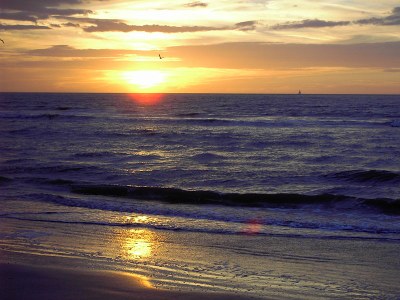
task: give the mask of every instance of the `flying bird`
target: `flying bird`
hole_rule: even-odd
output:
[[[162,57],[159,53],[159,58],[162,59],[165,57]]]
[[[3,39],[0,39],[0,41],[4,44],[5,43]]]

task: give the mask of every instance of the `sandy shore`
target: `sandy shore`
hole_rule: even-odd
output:
[[[287,235],[211,234],[204,232],[185,232],[144,228],[82,224],[74,222],[68,223],[69,218],[88,216],[87,209],[71,208],[66,212],[64,207],[40,203],[31,204],[26,202],[7,203],[14,212],[18,209],[31,211],[28,216],[33,220],[18,219],[23,215],[15,213],[13,218],[0,218],[0,300],[23,299],[75,299],[174,299],[391,299],[399,299],[400,292],[398,281],[400,273],[400,241],[363,238],[351,239],[321,238],[308,238]],[[60,221],[35,221],[36,214],[32,212],[38,206],[40,216],[50,218],[65,218]],[[6,211],[3,201],[1,211]],[[115,217],[114,212],[106,217]],[[93,211],[97,218],[99,212]]]
[[[152,288],[142,278],[125,273],[106,271],[94,271],[75,269],[45,267],[41,267],[18,264],[10,264],[4,263],[0,265],[0,299],[6,300],[19,299],[43,300],[50,299],[66,300],[71,299],[112,299],[116,300],[133,299],[159,300],[176,299],[203,299],[207,300],[218,299],[248,299],[243,297],[230,294],[169,291]]]

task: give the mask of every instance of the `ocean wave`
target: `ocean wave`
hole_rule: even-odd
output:
[[[208,223],[191,222],[189,218],[185,223],[180,222],[176,223],[148,222],[147,223],[130,221],[123,220],[119,221],[115,219],[83,219],[79,217],[75,219],[71,218],[72,213],[68,212],[48,212],[36,213],[25,212],[21,213],[12,213],[0,214],[0,217],[27,221],[68,224],[87,225],[133,228],[142,228],[171,231],[192,232],[198,232],[216,234],[253,235],[282,237],[301,238],[336,239],[347,239],[356,240],[361,239],[391,241],[400,241],[398,237],[391,236],[400,234],[400,230],[396,229],[383,228],[372,226],[339,226],[334,223],[321,223],[299,222],[276,220],[258,220],[257,224],[258,230],[250,231],[248,221],[235,221],[230,224],[229,220],[224,219],[225,225],[221,226],[221,223],[211,225]],[[287,228],[283,232],[271,231],[269,226],[275,226]],[[288,231],[289,228],[296,229],[300,229],[300,231]],[[307,229],[314,229],[319,231],[311,232]],[[70,206],[78,206],[76,202]],[[210,217],[209,221],[216,221]],[[80,207],[91,208],[85,205]]]
[[[45,166],[29,165],[31,166],[25,165],[13,165],[7,166],[1,166],[0,169],[3,172],[10,173],[8,172],[17,173],[42,174],[61,173],[92,171],[97,171],[99,168],[95,166],[85,165],[65,165]]]
[[[34,128],[31,126],[29,127],[18,129],[16,129],[8,131],[9,134],[17,135],[22,134],[20,135],[28,134],[34,131]]]
[[[0,177],[0,185],[2,183],[6,183],[11,181],[11,179],[7,177],[1,176]]]
[[[289,193],[276,194],[248,193],[243,194],[237,193],[221,193],[210,191],[192,191],[173,188],[138,186],[102,185],[71,185],[71,191],[78,194],[108,196],[144,200],[151,200],[162,201],[175,204],[216,205],[254,207],[294,209],[309,206],[328,209],[332,208],[336,209],[376,211],[382,213],[394,215],[400,215],[400,199],[379,198],[373,199],[367,199],[341,195],[327,194],[313,195],[309,195]]]
[[[390,123],[390,126],[395,127],[400,127],[400,118],[399,120],[395,120]]]
[[[229,127],[257,127],[261,128],[266,127],[283,127],[287,128],[320,127],[340,127],[355,126],[359,127],[392,126],[397,124],[396,121],[389,123],[383,119],[379,120],[355,119],[331,118],[316,118],[276,117],[251,117],[229,118],[216,116],[204,117],[199,117],[195,114],[186,115],[171,117],[146,117],[134,116],[124,120],[159,123],[163,124],[184,124],[202,126]]]
[[[61,107],[53,111],[38,113],[26,113],[0,112],[0,119],[19,119],[23,120],[27,119],[68,120],[75,120],[98,119],[124,123],[148,123],[171,124],[183,124],[199,126],[232,127],[282,127],[289,128],[316,127],[332,127],[355,126],[360,127],[385,126],[400,127],[400,120],[396,120],[389,122],[385,120],[350,119],[334,118],[282,117],[271,116],[259,117],[247,117],[231,118],[217,116],[201,117],[199,113],[176,114],[175,116],[168,116],[151,117],[134,114],[129,115],[125,114],[97,114],[93,111],[86,113],[72,111],[67,107]]]
[[[69,180],[61,179],[56,179],[48,180],[46,179],[42,182],[54,185],[69,185],[73,184],[73,181]]]
[[[206,153],[202,153],[192,156],[192,159],[196,161],[204,163],[213,161],[217,160],[218,161],[226,158],[225,156],[209,152],[204,152]]]
[[[342,179],[347,181],[362,182],[376,182],[380,183],[387,182],[400,182],[400,173],[393,172],[382,170],[348,170],[350,171],[345,171],[327,175],[326,177]]]
[[[190,112],[186,113],[181,113],[174,115],[177,117],[194,117],[200,115],[200,113],[196,112]]]
[[[60,106],[55,109],[57,110],[64,111],[72,109],[70,108],[72,107]]]
[[[95,118],[95,116],[85,115],[71,114],[49,113],[32,114],[10,113],[1,113],[0,115],[0,119],[11,119],[28,120],[45,119],[49,120],[60,119],[67,120],[78,119],[82,120]]]
[[[313,123],[300,120],[293,121],[287,120],[278,119],[280,120],[272,119],[235,119],[225,118],[211,117],[209,118],[187,118],[165,119],[161,121],[166,122],[173,122],[190,124],[203,126],[232,127],[285,127],[304,126],[308,126]]]
[[[73,157],[78,158],[91,158],[108,157],[114,155],[114,153],[106,151],[102,151],[104,152],[83,152],[75,153],[73,156]]]

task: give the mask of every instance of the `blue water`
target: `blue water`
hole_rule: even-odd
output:
[[[86,215],[38,213],[17,214],[10,207],[1,217],[58,222],[88,223],[109,226],[140,226],[118,219],[119,214],[140,213],[158,217],[157,221],[139,225],[166,230],[183,230],[235,234],[240,233],[244,223],[254,219],[259,226],[256,234],[284,234],[310,237],[400,239],[400,97],[395,95],[246,95],[224,94],[161,94],[154,103],[145,103],[140,95],[114,94],[92,94],[2,93],[0,97],[0,201],[10,200],[37,203],[53,203],[67,208],[79,208],[86,211]]]

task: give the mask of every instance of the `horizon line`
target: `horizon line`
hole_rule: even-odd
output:
[[[0,94],[12,93],[17,94],[17,93],[24,94],[22,93],[29,94],[167,94],[165,95],[172,94],[170,95],[177,94],[223,94],[230,95],[228,94],[235,95],[296,95],[300,97],[308,95],[385,95],[396,96],[396,95],[400,96],[400,93],[308,93],[302,92],[302,94],[298,94],[298,92],[290,93],[271,93],[249,92],[66,92],[58,91],[60,92],[54,91],[0,91]]]

